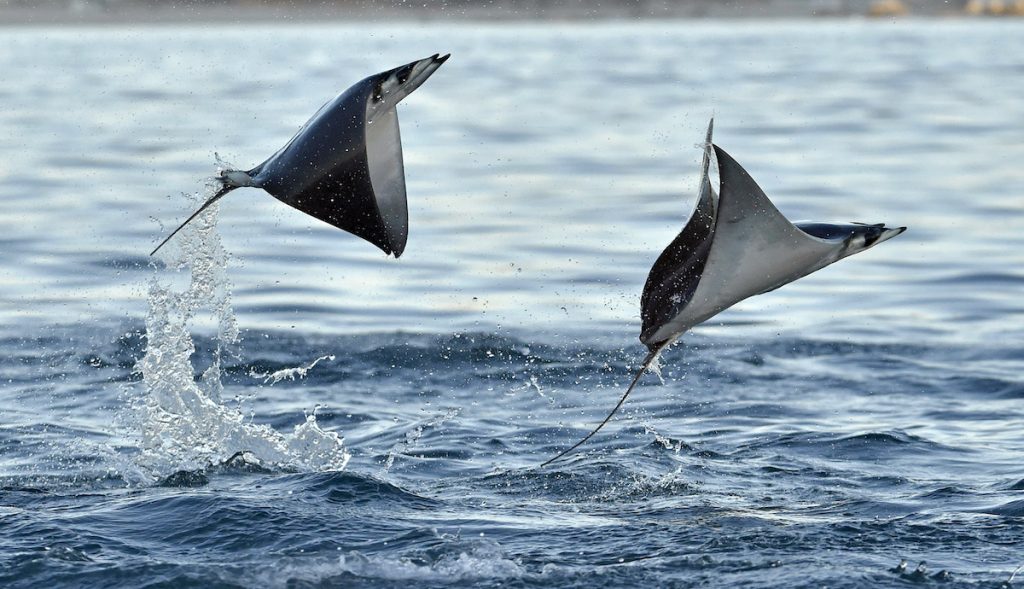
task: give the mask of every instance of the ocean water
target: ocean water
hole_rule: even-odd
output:
[[[739,22],[575,24],[232,24],[0,29],[0,585],[7,587],[1022,587],[1024,524],[1024,23],[991,21]],[[540,470],[536,466],[585,434],[613,405],[641,361],[638,299],[648,268],[687,218],[694,199],[704,127],[713,115],[717,142],[740,160],[790,218],[908,225],[907,234],[777,291],[745,301],[692,331],[663,358],[662,376],[648,375],[610,426],[569,459]],[[411,223],[409,246],[400,261],[252,190],[235,191],[152,259],[148,251],[194,208],[219,157],[245,169],[274,152],[319,105],[360,78],[439,51],[453,58],[401,105]]]

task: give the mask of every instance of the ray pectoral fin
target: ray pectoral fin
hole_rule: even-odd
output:
[[[382,112],[375,123],[366,128],[367,169],[370,182],[375,198],[376,212],[375,217],[379,217],[378,240],[374,243],[397,258],[404,252],[408,236],[408,211],[403,158],[399,123],[396,110],[392,108]]]
[[[714,118],[712,117],[709,122],[708,128],[706,134],[705,142],[700,146],[703,150],[701,183],[703,184],[709,177],[710,160],[713,150],[713,136]]]
[[[235,189],[235,186],[224,185],[196,211],[190,216],[169,235],[148,255],[152,256],[160,249],[183,228],[196,217],[225,195]]]
[[[651,366],[659,355],[671,342],[669,341],[663,343],[649,352],[631,383],[618,402],[604,420],[582,439],[572,446],[550,459],[541,464],[539,468],[543,468],[552,463],[567,455],[575,450],[586,442],[603,428],[617,412],[643,376]]]

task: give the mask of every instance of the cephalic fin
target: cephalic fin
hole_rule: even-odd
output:
[[[541,464],[539,468],[543,468],[548,465],[567,455],[579,447],[586,442],[603,428],[617,412],[638,383],[643,375],[648,371],[662,351],[668,347],[675,340],[669,340],[652,349],[644,360],[639,370],[623,395],[615,406],[602,422],[577,443],[550,459]]]
[[[223,184],[220,189],[197,210],[190,216],[159,244],[150,254],[151,257],[160,249],[175,235],[191,221],[206,209],[228,193],[239,186]]]

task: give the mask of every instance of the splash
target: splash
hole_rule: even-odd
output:
[[[654,374],[659,380],[663,386],[665,382],[662,372],[661,355],[659,352],[652,360],[648,368],[648,372]]]
[[[279,432],[269,426],[254,424],[238,409],[221,404],[223,385],[221,381],[222,364],[239,341],[239,332],[231,302],[231,289],[226,273],[228,256],[216,227],[219,205],[213,205],[180,233],[166,255],[165,261],[174,274],[154,277],[149,284],[149,309],[146,320],[146,352],[136,367],[143,377],[143,395],[132,400],[132,424],[137,432],[141,452],[140,465],[156,479],[181,470],[202,470],[243,451],[265,466],[278,469],[320,471],[344,469],[350,457],[340,437],[319,427],[314,414],[310,414],[288,434]],[[194,375],[196,348],[189,329],[211,319],[216,324],[216,343],[209,366],[197,380]],[[175,291],[173,283],[187,278],[187,286]]]
[[[272,386],[283,380],[293,380],[305,378],[309,371],[313,369],[317,364],[323,361],[335,361],[335,355],[325,355],[317,358],[308,365],[290,368],[281,369],[270,373],[264,373],[251,369],[249,374],[251,378],[262,379],[264,383]]]
[[[655,441],[666,449],[673,451],[678,454],[682,450],[685,445],[682,440],[678,440],[674,441],[670,438],[663,435],[658,432],[652,424],[643,422],[644,433],[649,435],[653,434]]]

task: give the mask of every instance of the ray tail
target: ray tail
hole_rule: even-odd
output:
[[[647,356],[644,360],[641,367],[629,386],[616,405],[600,424],[577,443],[540,465],[541,469],[550,464],[571,453],[586,442],[603,428],[617,412],[631,393],[642,377],[648,370],[662,351],[670,345],[671,340],[661,344],[649,352]]]
[[[225,195],[235,189],[238,186],[224,185],[197,210],[190,216],[159,244],[150,254],[151,257],[160,249],[175,235],[191,221],[197,216]]]

